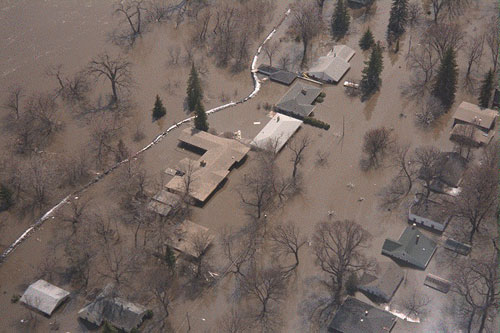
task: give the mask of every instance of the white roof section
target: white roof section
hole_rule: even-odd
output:
[[[339,82],[344,75],[350,68],[349,60],[354,56],[355,52],[353,49],[345,45],[336,45],[327,55],[319,58],[313,66],[309,70],[307,74],[317,79],[328,82]]]
[[[39,280],[29,286],[23,295],[20,301],[33,308],[37,310],[50,316],[53,312],[63,301],[67,299],[70,293],[58,287],[51,284],[44,280]]]
[[[279,152],[290,138],[296,132],[303,122],[304,121],[281,114],[276,114],[257,135],[252,141],[252,145],[261,149],[275,148],[275,152]]]

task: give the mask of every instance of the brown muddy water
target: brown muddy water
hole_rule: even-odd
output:
[[[383,125],[392,128],[400,141],[409,143],[413,146],[434,145],[446,151],[453,148],[448,139],[451,115],[445,115],[435,129],[425,130],[415,127],[414,116],[417,106],[401,97],[399,86],[409,78],[403,51],[397,56],[384,54],[383,85],[381,91],[365,103],[346,96],[342,86],[323,86],[327,97],[315,110],[316,117],[331,124],[329,132],[303,125],[297,136],[308,134],[314,140],[302,169],[304,188],[302,193],[290,199],[283,208],[269,213],[270,224],[282,221],[294,221],[309,239],[317,222],[328,219],[327,211],[335,211],[335,219],[352,219],[364,226],[374,238],[368,253],[381,262],[389,260],[379,254],[385,237],[397,238],[406,226],[404,208],[394,212],[382,211],[378,206],[377,193],[394,175],[394,170],[387,167],[365,173],[359,169],[362,138],[367,129]],[[48,66],[62,64],[71,73],[81,69],[92,57],[106,49],[112,52],[122,52],[106,42],[106,35],[117,24],[117,19],[111,16],[111,1],[71,0],[26,1],[0,0],[0,86],[2,97],[10,84],[19,83],[31,91],[44,91],[56,85],[43,74]],[[131,150],[138,150],[171,124],[187,117],[183,105],[188,67],[168,65],[168,48],[184,46],[183,29],[165,25],[151,29],[127,55],[134,64],[133,70],[136,86],[132,95],[137,106],[131,115],[123,134]],[[20,320],[29,318],[28,310],[19,304],[10,304],[11,295],[21,292],[34,278],[53,237],[62,227],[62,222],[56,217],[19,247],[0,268],[0,332],[27,331]],[[229,299],[235,281],[228,277],[193,301],[184,299],[176,300],[172,306],[171,321],[176,332],[187,332],[186,312],[193,332],[217,332],[216,321],[234,306]],[[248,161],[241,167],[232,171],[227,182],[203,208],[195,208],[192,220],[218,232],[228,225],[236,229],[248,221],[239,201],[236,188],[253,164],[251,153]],[[209,117],[210,126],[221,132],[241,130],[244,138],[252,138],[265,124],[269,116],[258,104],[275,103],[288,88],[266,81],[256,98],[247,103]],[[291,284],[288,298],[282,304],[283,332],[317,331],[303,317],[302,305],[312,291],[321,292],[310,280],[321,273],[315,264],[312,250],[309,243],[301,252],[301,263]],[[207,109],[223,104],[222,99],[236,100],[252,91],[252,80],[247,70],[235,75],[216,68],[207,60],[208,73],[204,77]],[[406,269],[407,279],[397,292],[396,302],[416,287],[432,299],[432,316],[423,324],[414,327],[399,321],[394,332],[432,332],[450,298],[423,286],[426,272],[445,275],[433,260],[425,272]],[[378,0],[376,14],[364,22],[360,17],[353,20],[353,32],[342,42],[357,50],[345,79],[360,79],[364,61],[369,57],[358,48],[358,40],[366,27],[370,27],[378,40],[384,38],[390,3]],[[149,175],[158,180],[165,168],[174,166],[187,154],[177,147],[177,137],[174,131],[158,145],[144,154],[143,163]],[[86,144],[88,135],[86,126],[65,114],[66,129],[49,148],[55,152],[64,153]],[[41,318],[35,332],[46,332],[51,321],[58,320],[62,332],[85,332],[76,320],[76,312],[86,301],[78,298],[56,312],[51,319]],[[115,176],[110,176],[87,192],[84,196],[93,198],[104,211],[117,204],[114,200]],[[21,221],[2,212],[0,220],[5,226],[0,230],[0,245],[7,246],[33,221],[29,217]],[[480,22],[494,11],[494,1],[477,1],[465,20],[482,29]],[[162,97],[167,109],[167,117],[159,123],[151,123],[150,112],[156,93]],[[280,154],[278,162],[282,172],[291,173],[290,154],[285,148]],[[131,133],[138,123],[143,129],[147,138],[138,143],[132,142]],[[328,165],[319,168],[314,162],[316,151],[328,152]],[[323,43],[313,48],[313,56],[320,55],[333,44],[325,34]],[[280,1],[271,27],[279,18],[290,1]],[[461,91],[456,100],[474,102],[474,97]],[[281,53],[300,48],[298,44],[288,43]],[[483,71],[488,68],[489,58],[485,54],[481,67]],[[401,50],[407,50],[407,35],[401,43]],[[325,17],[331,14],[332,8],[330,3],[325,9]],[[282,29],[276,37],[284,37]],[[267,62],[265,55],[259,61]],[[92,281],[97,288],[99,281]]]

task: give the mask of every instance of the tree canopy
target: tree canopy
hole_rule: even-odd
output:
[[[436,78],[435,84],[433,89],[432,94],[438,98],[446,109],[450,108],[454,102],[456,90],[457,88],[458,74],[455,51],[451,48],[448,48],[445,53],[441,61],[439,69]]]

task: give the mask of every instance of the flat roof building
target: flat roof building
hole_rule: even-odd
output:
[[[281,113],[301,119],[310,115],[316,106],[312,104],[320,94],[322,89],[319,87],[301,82],[296,82],[280,100],[276,105],[275,110]]]
[[[192,128],[187,128],[181,132],[179,139],[183,144],[205,151],[197,161],[187,158],[180,161],[182,171],[190,174],[178,175],[174,176],[165,186],[170,192],[183,194],[186,190],[186,181],[185,177],[190,177],[188,195],[202,203],[204,203],[217,188],[222,181],[226,178],[233,166],[243,160],[250,148],[235,140],[223,138]]]
[[[396,323],[397,317],[386,311],[379,309],[361,301],[351,297],[349,297],[343,303],[328,326],[328,332],[335,333],[352,333],[356,332],[371,333],[391,332]]]
[[[70,293],[58,287],[51,284],[44,280],[40,279],[29,286],[21,298],[20,301],[34,309],[39,311],[49,316],[50,316],[57,307],[69,297]]]
[[[437,246],[436,242],[435,242],[424,235],[414,225],[406,228],[398,240],[386,239],[383,245],[382,254],[387,256],[397,261],[414,266],[423,270],[426,268],[436,250]]]
[[[277,113],[264,127],[252,141],[252,145],[260,149],[274,149],[276,153],[280,151],[288,141],[299,128],[304,121],[291,117]]]

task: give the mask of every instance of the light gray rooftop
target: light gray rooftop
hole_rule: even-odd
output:
[[[311,68],[309,69],[308,74],[317,79],[324,81],[328,81],[339,82],[344,75],[350,68],[349,60],[354,56],[355,52],[353,49],[345,45],[336,45],[331,52],[327,55],[319,58]]]
[[[261,149],[265,149],[272,148],[279,152],[290,138],[296,132],[303,122],[301,120],[281,114],[276,114],[257,135],[252,142],[253,145]]]
[[[20,301],[39,311],[44,313],[50,316],[57,307],[68,297],[70,293],[58,287],[51,284],[44,280],[39,280],[29,286],[23,295]]]

